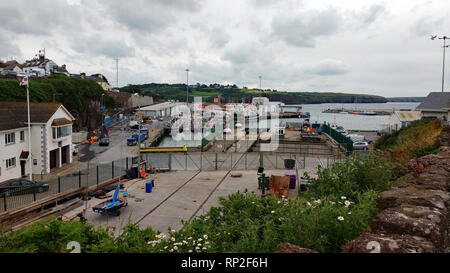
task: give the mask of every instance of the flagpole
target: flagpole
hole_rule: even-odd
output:
[[[30,110],[29,91],[29,77],[27,72],[27,84],[26,82],[27,90],[27,102],[28,120],[28,137],[29,155],[29,172],[30,180],[33,181],[32,168],[32,159],[31,140],[31,135],[30,116]]]

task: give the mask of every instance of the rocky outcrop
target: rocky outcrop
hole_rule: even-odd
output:
[[[437,155],[431,154],[410,162],[410,172],[405,182],[381,193],[378,203],[380,211],[372,223],[370,230],[343,246],[341,251],[347,253],[354,252],[372,253],[370,252],[391,253],[424,252],[433,253],[449,252],[450,241],[449,237],[450,209],[450,151],[449,147],[444,147]],[[439,138],[440,143],[448,143],[448,129],[444,129]]]
[[[275,253],[317,253],[319,252],[310,249],[304,248],[288,243],[279,243],[275,251]]]

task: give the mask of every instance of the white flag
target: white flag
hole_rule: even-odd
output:
[[[22,86],[27,85],[28,87],[28,76],[25,76],[25,78],[24,76],[20,82],[20,86]]]

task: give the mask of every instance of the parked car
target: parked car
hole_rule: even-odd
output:
[[[369,145],[368,142],[354,142],[353,145],[353,149],[356,150],[367,150],[369,149]]]
[[[340,126],[337,126],[336,131],[342,134],[344,131],[345,133],[345,131],[344,127]]]
[[[34,189],[38,193],[40,193],[48,190],[49,189],[49,185],[47,183],[43,182],[35,182],[22,178],[16,178],[18,179],[13,179],[0,183],[0,195],[5,194],[8,196],[10,195],[14,195],[29,194],[34,193]]]
[[[99,141],[99,145],[102,146],[109,146],[110,141],[109,137],[104,137]]]
[[[18,73],[14,71],[8,70],[3,70],[2,72],[1,70],[1,75],[6,75],[4,76],[8,75],[13,76],[17,76]]]

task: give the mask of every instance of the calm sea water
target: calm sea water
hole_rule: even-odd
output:
[[[352,103],[330,104],[324,104],[306,104],[302,105],[302,112],[310,112],[311,116],[310,121],[321,123],[326,122],[331,123],[336,122],[338,126],[342,126],[348,130],[380,130],[382,124],[387,124],[389,119],[389,115],[381,116],[373,116],[361,115],[345,114],[323,113],[321,112],[329,108],[334,109],[339,108],[360,110],[387,109],[391,110],[410,109],[415,109],[420,103],[366,103],[356,104]],[[286,121],[302,121],[302,119],[286,119]]]
[[[377,130],[381,129],[381,125],[388,123],[389,117],[388,115],[382,116],[374,116],[345,114],[323,113],[321,112],[329,108],[332,109],[341,108],[359,110],[380,110],[385,109],[390,110],[415,109],[420,103],[366,103],[362,104],[348,103],[335,104],[335,103],[324,104],[302,104],[302,112],[310,112],[311,116],[309,121],[321,123],[326,122],[331,123],[336,122],[338,126],[342,126],[347,130]],[[164,147],[168,147],[183,146],[185,143],[188,147],[193,146],[197,146],[201,144],[201,140],[193,140],[185,142],[181,143],[174,140],[170,137],[165,137],[159,146]],[[292,122],[301,122],[304,120],[296,118],[294,119],[284,119],[281,121]]]

